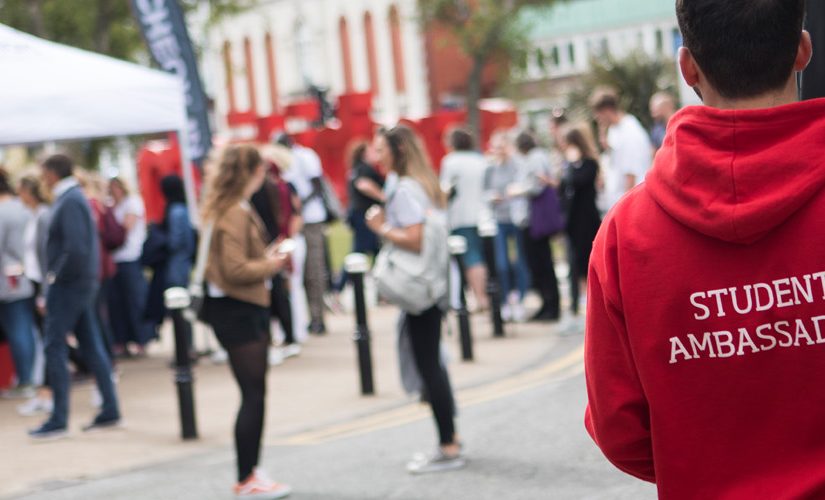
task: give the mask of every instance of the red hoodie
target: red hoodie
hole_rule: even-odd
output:
[[[825,498],[825,191],[825,99],[761,110],[726,111],[704,107],[690,107],[673,116],[664,145],[645,182],[623,198],[606,219],[596,239],[590,264],[585,356],[589,404],[585,417],[586,429],[610,461],[625,472],[656,484],[662,499],[736,499]]]

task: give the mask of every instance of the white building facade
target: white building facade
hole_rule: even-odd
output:
[[[292,101],[306,99],[310,85],[328,89],[330,98],[349,93],[373,92],[374,120],[388,124],[402,117],[427,115],[430,108],[427,82],[424,39],[418,20],[416,0],[271,0],[262,2],[256,8],[225,20],[209,30],[203,61],[204,78],[208,94],[214,98],[216,123],[219,132],[226,129],[228,114],[253,112],[256,116],[266,116],[277,112]]]

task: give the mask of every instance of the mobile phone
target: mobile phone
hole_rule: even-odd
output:
[[[296,249],[297,245],[293,239],[285,239],[278,244],[275,249],[275,252],[279,254],[289,254],[293,253]]]

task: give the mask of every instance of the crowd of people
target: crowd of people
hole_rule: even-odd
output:
[[[76,168],[69,157],[56,154],[42,163],[40,175],[23,176],[15,187],[7,173],[0,173],[0,234],[24,234],[24,238],[0,238],[5,281],[0,282],[0,324],[13,353],[17,385],[2,395],[29,399],[18,408],[22,415],[48,414],[47,422],[29,433],[35,439],[62,438],[67,432],[70,377],[92,376],[96,381],[99,415],[84,430],[120,426],[114,366],[120,358],[142,358],[166,317],[163,295],[168,288],[189,286],[199,238],[206,238],[203,320],[211,326],[241,391],[242,399],[235,427],[238,462],[237,496],[287,495],[290,487],[267,479],[257,466],[260,453],[268,366],[299,354],[308,334],[325,334],[325,297],[342,291],[349,279],[344,271],[333,281],[327,238],[327,225],[338,216],[317,154],[281,133],[267,146],[228,146],[208,163],[200,232],[193,225],[181,178],[173,174],[159,183],[166,204],[162,221],[148,224],[143,200],[120,178],[110,179]],[[549,127],[553,148],[542,148],[534,132],[496,132],[482,150],[470,131],[458,127],[445,134],[447,150],[437,174],[422,143],[412,130],[403,126],[379,130],[371,142],[358,142],[349,149],[349,207],[344,217],[353,232],[353,251],[376,257],[385,248],[395,247],[413,254],[424,254],[433,230],[432,213],[444,214],[444,231],[465,238],[464,268],[475,312],[490,308],[488,273],[479,226],[492,222],[496,226],[494,275],[502,295],[502,317],[507,321],[558,321],[562,313],[554,252],[563,247],[569,260],[572,313],[578,314],[590,251],[606,206],[643,180],[654,147],[636,119],[620,111],[617,94],[601,90],[591,102],[604,154],[600,154],[588,124],[570,124],[563,113],[555,113]],[[439,435],[436,454],[417,454],[407,466],[412,474],[460,468],[465,462],[455,420],[455,403],[440,343],[442,322],[450,304],[446,294],[439,294],[423,308],[403,310],[398,331],[406,360],[405,387],[430,404]],[[524,302],[531,288],[537,292],[541,305],[528,316]],[[660,94],[654,100],[658,110],[667,99]],[[553,242],[563,233],[566,246]]]

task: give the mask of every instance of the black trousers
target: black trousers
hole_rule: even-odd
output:
[[[554,267],[552,251],[549,237],[535,239],[530,236],[529,228],[524,230],[524,238],[528,262],[531,272],[534,287],[542,298],[541,314],[552,319],[557,319],[560,315],[560,296],[558,282]]]
[[[417,368],[423,380],[439,433],[440,445],[453,444],[455,436],[454,411],[454,400],[448,375],[441,362],[440,353],[440,343],[442,316],[442,312],[437,306],[433,307],[419,315],[408,314],[409,335]]]
[[[277,275],[272,278],[272,287],[270,292],[271,300],[270,312],[272,316],[278,319],[285,337],[285,344],[291,344],[295,343],[290,296],[286,283],[287,278]]]

